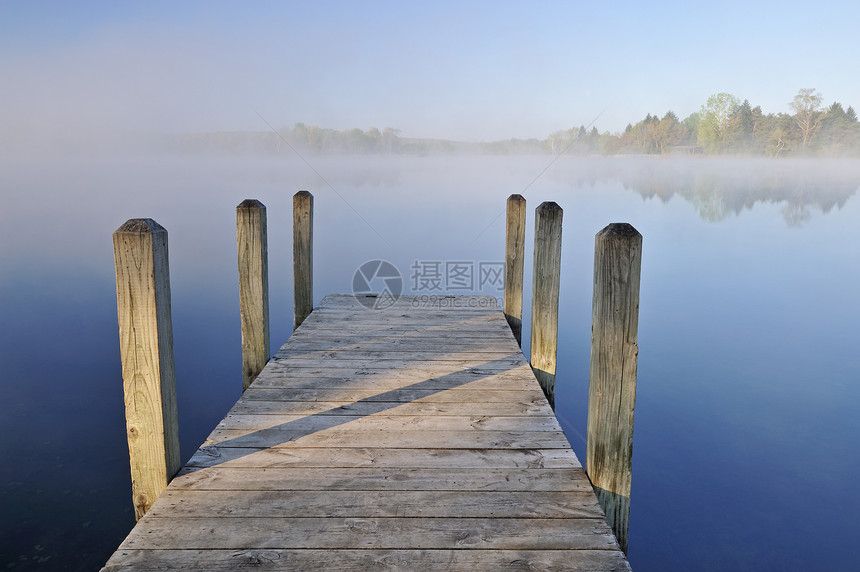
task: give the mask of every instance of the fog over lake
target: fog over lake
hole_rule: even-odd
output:
[[[306,162],[287,150],[270,157],[81,154],[77,156],[0,156],[0,187],[6,190],[0,217],[0,332],[2,464],[0,468],[0,560],[11,570],[92,570],[102,565],[133,524],[119,356],[111,233],[129,218],[151,217],[168,229],[181,449],[185,462],[242,392],[234,207],[246,198],[260,199],[268,212],[272,352],[290,336],[292,321],[292,195],[302,188],[314,193],[314,297],[350,292],[354,270],[368,259],[387,259],[401,271],[406,293],[434,293],[416,287],[415,262],[495,263],[504,260],[504,206],[508,195],[521,192],[528,201],[523,349],[529,347],[533,209],[543,201],[556,201],[564,210],[556,414],[579,458],[584,460],[594,237],[608,222],[630,222],[644,235],[639,330],[639,374],[635,424],[629,558],[634,570],[846,570],[856,568],[860,499],[853,491],[860,476],[856,437],[860,432],[860,354],[856,351],[860,308],[856,287],[860,278],[860,162],[853,160],[524,156],[305,156]],[[476,283],[474,289],[442,292],[502,295],[491,286]]]

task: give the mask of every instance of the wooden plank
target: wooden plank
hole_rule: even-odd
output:
[[[573,468],[545,469],[517,468],[496,469],[426,468],[419,471],[412,468],[367,467],[343,468],[288,467],[284,468],[231,468],[217,466],[203,469],[184,469],[171,483],[172,489],[221,490],[248,491],[250,482],[254,483],[253,490],[299,491],[303,490],[420,490],[475,491],[590,491],[592,486],[581,470]]]
[[[524,448],[528,449],[559,448],[569,446],[563,434],[543,431],[535,432],[487,431],[428,431],[418,430],[396,431],[355,431],[337,427],[317,432],[297,431],[279,427],[257,430],[214,430],[203,444],[250,448],[269,447],[381,447],[429,449],[452,448]]]
[[[365,518],[417,517],[452,518],[603,518],[603,513],[592,491],[570,492],[548,491],[484,491],[479,493],[454,491],[350,491],[336,490],[314,491],[289,491],[288,495],[280,491],[215,491],[170,489],[152,507],[152,518],[186,517],[190,518],[231,517],[295,518],[302,517]]]
[[[387,415],[422,415],[426,416],[441,415],[461,415],[514,416],[546,415],[550,409],[545,405],[509,401],[483,403],[461,402],[435,403],[414,402],[389,405],[385,411]],[[380,402],[314,402],[302,401],[298,402],[284,401],[240,401],[230,410],[229,414],[281,415],[285,414],[302,415],[350,415],[363,416],[378,413]]]
[[[336,356],[325,358],[306,359],[302,357],[288,358],[276,358],[272,366],[273,372],[280,368],[286,369],[297,367],[317,368],[332,365],[340,367],[349,367],[366,370],[412,370],[421,369],[439,374],[456,372],[471,368],[481,368],[487,370],[491,368],[495,371],[502,369],[510,369],[523,366],[527,364],[523,357],[505,353],[503,357],[490,360],[481,358],[475,359],[460,359],[456,357],[433,359],[428,358],[411,360],[404,357],[385,359],[372,356],[357,358],[348,358],[340,359]]]
[[[253,384],[242,398],[251,401],[363,401],[377,403],[397,404],[411,402],[430,403],[471,402],[481,403],[508,402],[513,401],[536,404],[547,403],[542,391],[536,386],[530,390],[473,390],[464,388],[458,389],[392,389],[381,393],[375,389],[316,388],[312,389],[270,388],[258,388]]]
[[[375,372],[366,372],[359,374],[347,370],[343,375],[336,377],[321,377],[315,380],[312,373],[294,376],[267,377],[257,385],[256,389],[272,388],[293,389],[355,389],[374,390],[381,392],[404,389],[423,389],[459,391],[464,390],[512,390],[531,391],[535,386],[523,380],[513,380],[501,379],[496,376],[466,376],[444,375],[427,378],[388,378],[383,374]]]
[[[248,388],[264,367],[270,356],[267,232],[266,207],[257,199],[247,199],[236,207],[239,286],[243,367],[243,391]]]
[[[408,376],[458,375],[489,376],[518,370],[522,380],[528,380],[523,371],[529,366],[523,357],[509,354],[501,358],[490,360],[432,360],[428,359],[410,360],[395,358],[385,360],[369,358],[360,358],[338,360],[330,359],[305,360],[301,358],[290,358],[274,360],[267,365],[267,375],[291,375],[299,369],[328,371],[351,370],[350,375],[366,375],[361,372],[378,372],[390,377],[404,378]]]
[[[140,572],[160,571],[177,568],[180,562],[182,570],[225,572],[248,568],[264,570],[287,570],[347,572],[382,569],[411,570],[445,570],[453,572],[483,570],[495,570],[605,572],[630,572],[630,567],[623,555],[617,550],[596,549],[560,550],[464,550],[460,549],[430,550],[364,549],[250,549],[228,550],[218,549],[196,550],[134,550],[124,549],[116,552],[102,572],[115,572],[133,569]]]
[[[478,318],[455,320],[451,320],[441,317],[428,316],[421,327],[415,327],[416,321],[420,319],[420,315],[401,318],[383,316],[373,319],[361,320],[353,319],[318,321],[314,320],[302,326],[307,326],[306,330],[300,328],[296,331],[316,330],[333,331],[339,333],[354,333],[371,331],[410,332],[417,334],[437,334],[445,331],[450,336],[468,335],[473,338],[485,331],[496,333],[505,333],[513,340],[509,327],[505,321],[500,323],[495,320],[483,320],[486,316],[482,315]]]
[[[279,351],[275,357],[278,366],[290,368],[295,366],[314,367],[334,361],[356,363],[360,368],[372,365],[390,370],[404,368],[406,362],[413,363],[417,366],[436,365],[442,362],[457,362],[466,367],[479,366],[486,363],[490,366],[517,366],[528,363],[503,347],[495,350],[472,351],[472,352],[460,350],[456,352],[443,349],[401,351],[359,350],[305,350],[297,351],[288,349]]]
[[[405,309],[410,309],[444,311],[468,311],[489,313],[501,309],[495,296],[486,295],[460,295],[454,296],[448,295],[416,294],[416,295],[401,295],[394,304],[386,308],[385,312],[395,312]],[[370,310],[364,305],[365,301],[359,301],[360,294],[335,294],[326,296],[317,309],[324,310],[377,311],[379,310]]]
[[[169,274],[167,231],[153,219],[132,219],[123,224],[113,235],[116,276],[117,305],[127,436],[130,458],[133,503],[136,519],[141,519],[180,467]]]
[[[478,367],[462,367],[441,362],[435,364],[390,370],[385,367],[388,362],[381,361],[357,365],[365,367],[353,367],[357,364],[346,362],[334,362],[326,366],[303,364],[274,364],[254,388],[277,387],[307,387],[360,388],[368,390],[378,388],[403,389],[469,389],[481,387],[488,389],[531,389],[535,387],[534,381],[523,377],[520,369],[529,367],[524,364],[513,369],[509,366],[493,367],[488,362]]]
[[[343,427],[355,431],[399,431],[412,430],[435,431],[441,430],[452,431],[562,431],[557,420],[553,415],[537,416],[500,416],[478,415],[461,416],[389,415],[385,414],[357,415],[310,415],[278,414],[272,413],[264,415],[252,414],[228,414],[216,427],[220,430],[230,430],[253,431],[269,429],[274,427],[287,428],[291,431],[314,432],[322,431],[335,427]]]
[[[485,325],[478,323],[461,322],[455,327],[451,327],[450,322],[439,320],[434,323],[427,323],[419,327],[398,321],[355,322],[341,323],[333,321],[306,323],[294,333],[308,334],[314,332],[356,335],[360,333],[381,335],[385,334],[401,336],[421,336],[435,337],[441,333],[448,336],[459,336],[472,337],[479,336],[486,332],[492,334],[502,334],[513,339],[508,324],[489,323]]]
[[[478,550],[498,549],[604,549],[616,546],[614,537],[603,519],[545,519],[403,518],[195,518],[173,517],[146,520],[140,524],[141,534],[129,536],[120,549],[133,549],[156,545],[162,550],[185,549],[264,549],[303,548],[326,549],[355,548],[394,548],[435,549],[454,548]]]
[[[339,468],[364,467],[409,468],[415,469],[432,468],[484,469],[491,468],[580,468],[579,461],[570,449],[563,448],[551,449],[416,449],[394,448],[324,447],[258,448],[222,447],[213,445],[201,447],[185,466],[199,468],[218,466],[233,468],[279,468],[294,467]]]
[[[472,338],[446,336],[424,337],[393,335],[382,336],[378,339],[370,339],[365,335],[346,336],[338,332],[327,335],[319,334],[312,337],[302,332],[301,336],[297,330],[297,335],[290,339],[290,343],[282,347],[281,351],[320,350],[353,351],[358,350],[396,352],[403,351],[451,351],[455,344],[458,351],[484,351],[494,353],[499,353],[508,349],[499,346],[500,342],[507,340],[507,336],[501,333],[495,336],[481,336],[477,334]]]

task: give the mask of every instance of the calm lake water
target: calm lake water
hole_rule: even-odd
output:
[[[578,456],[584,459],[594,234],[610,222],[631,222],[644,236],[639,342],[640,346],[629,557],[634,570],[857,570],[860,461],[856,441],[860,433],[860,298],[860,163],[847,161],[675,160],[628,158],[580,159],[536,157],[308,158],[325,182],[298,158],[179,157],[0,159],[3,206],[0,215],[0,456],[0,568],[11,570],[93,570],[102,565],[133,525],[119,358],[111,233],[128,218],[152,217],[168,229],[182,460],[186,460],[239,396],[242,386],[235,239],[235,206],[246,198],[259,198],[268,208],[272,349],[288,338],[292,325],[291,194],[302,188],[315,194],[315,296],[350,291],[354,270],[367,259],[388,259],[400,269],[408,293],[415,262],[495,263],[504,260],[504,201],[512,192],[526,195],[530,211],[544,200],[554,200],[564,208],[557,414]],[[531,251],[527,245],[526,297],[529,301]],[[528,348],[528,307],[522,347]]]

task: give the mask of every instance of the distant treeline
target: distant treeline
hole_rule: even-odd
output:
[[[369,154],[407,154],[411,155],[457,153],[494,154],[569,154],[573,155],[670,154],[743,155],[774,157],[795,156],[860,156],[860,123],[853,107],[844,108],[838,101],[824,108],[822,95],[812,89],[801,89],[789,105],[793,113],[764,113],[761,108],[727,93],[713,94],[700,109],[682,120],[670,110],[661,117],[649,114],[620,133],[601,132],[595,127],[580,126],[552,133],[545,139],[512,139],[492,142],[472,143],[449,140],[404,138],[396,128],[337,130],[299,123],[273,131],[202,133],[168,137],[158,142],[173,151],[262,154],[282,153],[293,150],[320,153]]]
[[[724,155],[747,155],[777,157],[789,155],[801,156],[822,155],[836,156],[860,155],[860,123],[853,107],[844,108],[841,103],[835,102],[828,107],[822,108],[823,97],[813,89],[801,89],[789,105],[793,113],[764,114],[760,106],[752,107],[748,99],[741,102],[733,95],[726,93],[713,94],[698,111],[681,120],[670,110],[662,117],[649,114],[636,124],[629,124],[622,134],[599,133],[595,128],[588,132],[584,127],[554,133],[547,139],[554,153],[569,146],[575,152],[610,154],[645,154],[694,153]]]

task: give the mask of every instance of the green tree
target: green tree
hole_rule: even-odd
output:
[[[668,152],[672,147],[684,144],[687,134],[687,128],[681,123],[680,123],[676,114],[670,110],[655,124],[653,124],[653,136],[655,145],[661,154]]]
[[[709,97],[705,105],[701,107],[698,128],[698,144],[709,152],[722,152],[726,145],[725,137],[732,117],[740,104],[739,100],[734,96],[728,93],[719,93]]]
[[[789,105],[795,113],[794,117],[802,136],[802,146],[804,150],[808,149],[812,139],[820,127],[822,118],[822,114],[820,110],[822,102],[822,98],[821,94],[817,93],[814,88],[805,88],[800,90]]]
[[[748,100],[744,100],[742,104],[736,108],[730,119],[728,127],[725,134],[726,144],[726,148],[739,153],[749,152],[752,146],[755,123],[754,114],[753,110]]]

